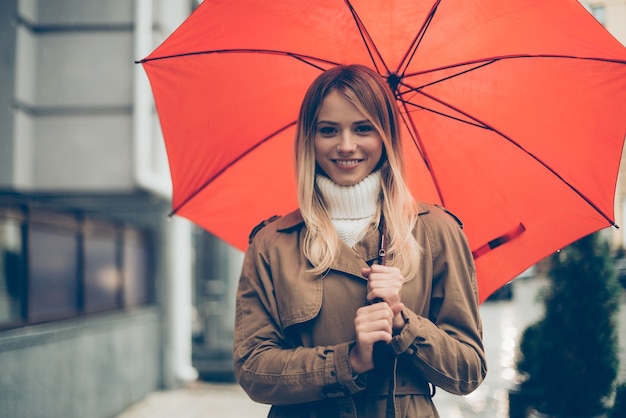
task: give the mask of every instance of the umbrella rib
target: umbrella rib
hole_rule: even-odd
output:
[[[417,129],[412,119],[408,117],[408,122],[406,116],[408,114],[408,110],[406,107],[407,102],[401,102],[404,112],[399,112],[403,123],[406,126],[411,138],[428,170],[430,171],[430,164],[427,157],[423,151],[421,145],[421,141],[418,137]]]
[[[406,92],[401,93],[404,94],[411,92],[415,92],[426,87],[437,84],[442,82],[462,75],[471,72],[475,71],[481,68],[495,63],[499,61],[498,59],[493,59],[488,61],[472,63],[471,64],[477,64],[476,66],[462,71],[448,76],[432,82],[422,85],[418,87],[412,87],[406,83],[402,83],[402,85],[409,88]],[[448,67],[447,69],[463,67],[470,64],[465,64],[457,67],[453,66]]]
[[[278,55],[286,56],[294,58],[305,63],[321,70],[325,69],[313,63],[316,62],[333,65],[334,66],[339,65],[339,63],[332,61],[307,55],[278,50],[262,49],[247,49],[229,49],[213,50],[195,51],[177,54],[168,55],[156,57],[148,57],[134,62],[137,64],[144,64],[153,61],[172,59],[200,55],[223,54],[235,54],[240,53],[244,54],[249,53],[257,54]]]
[[[476,59],[430,69],[421,71],[414,72],[409,74],[405,74],[404,78],[411,77],[456,68],[463,67],[469,65],[486,63],[490,64],[500,61],[506,61],[516,59],[541,58],[550,59],[569,59],[589,61],[596,61],[619,64],[626,64],[626,60],[592,57],[587,57],[570,55],[548,54],[516,54],[512,55],[506,55]],[[481,68],[479,67],[473,68],[475,69]]]
[[[406,96],[409,92],[419,93],[421,89],[428,87],[479,69],[503,60],[526,58],[562,58],[566,59],[597,60],[605,62],[622,63],[626,64],[626,61],[612,60],[608,59],[577,57],[573,56],[551,55],[534,56],[528,55],[514,55],[510,56],[505,56],[497,57],[481,60],[470,61],[421,72],[411,74],[410,76],[425,74],[432,72],[449,69],[463,67],[470,65],[476,64],[476,66],[448,76],[417,87],[412,86],[403,81],[401,84],[408,89],[400,94],[397,92],[397,99],[402,102],[405,102],[415,107],[471,125],[488,129],[492,129],[485,125],[461,119],[457,117],[422,106],[413,103],[409,100],[402,98],[402,96]],[[477,122],[476,118],[472,118]]]
[[[476,126],[482,127],[491,131],[503,138],[515,146],[542,166],[573,191],[585,201],[616,229],[619,226],[592,201],[579,190],[566,180],[563,177],[536,155],[526,149],[519,143],[501,131],[454,106],[426,93],[422,91],[418,91],[416,92],[438,103],[463,115],[476,122]],[[457,119],[449,115],[444,115],[454,119]],[[431,109],[426,109],[434,112],[439,113]],[[459,120],[468,123],[475,125],[467,121]]]
[[[372,64],[377,72],[382,75],[382,73],[378,67],[378,65],[374,55],[375,54],[385,68],[386,72],[389,73],[389,69],[379,50],[376,46],[372,38],[361,19],[352,5],[349,0],[344,0],[352,15],[364,44],[367,50],[371,60]]]
[[[407,102],[401,101],[403,109],[404,107],[404,112],[399,112],[403,122],[407,128],[412,140],[416,147],[423,161],[431,175],[435,189],[439,198],[441,205],[445,206],[442,190],[441,189],[435,173],[432,171],[430,162],[425,150],[416,126],[412,118],[405,118],[408,113]]]
[[[446,113],[413,103],[411,101],[402,99],[396,99],[404,104],[423,110],[454,120],[463,123],[476,127],[485,129],[490,130],[494,130],[478,122],[478,121],[474,122],[462,119]],[[410,114],[410,112],[405,105],[406,112]]]
[[[195,191],[185,198],[185,200],[178,205],[169,213],[168,217],[172,217],[176,213],[191,200],[196,196],[217,178],[223,174],[227,170],[253,151],[282,132],[297,124],[295,120],[267,136],[250,148],[241,154],[204,183]]]
[[[435,15],[441,1],[442,0],[437,0],[433,5],[428,15],[420,29],[417,33],[410,46],[404,56],[400,61],[400,65],[399,63],[396,75],[397,74],[403,77],[406,70],[410,64],[418,50],[421,43]]]

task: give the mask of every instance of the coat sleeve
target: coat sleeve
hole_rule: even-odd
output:
[[[439,211],[434,211],[424,223],[424,229],[432,255],[433,270],[430,312],[428,318],[419,315],[407,309],[405,313],[406,324],[398,335],[393,338],[392,345],[396,354],[403,356],[431,383],[453,394],[464,395],[476,389],[484,379],[487,369],[482,338],[482,325],[479,311],[475,268],[472,255],[463,232],[455,220]]]
[[[342,396],[348,396],[363,389],[354,378],[349,361],[350,342],[321,347],[297,347],[290,343],[282,327],[275,297],[267,250],[260,249],[258,237],[251,244],[246,253],[237,292],[234,349],[234,367],[236,379],[253,401],[276,405],[308,402]]]

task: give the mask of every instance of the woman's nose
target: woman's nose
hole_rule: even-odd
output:
[[[353,136],[352,132],[344,132],[341,136],[338,145],[338,152],[345,153],[352,152],[356,150],[356,142]]]

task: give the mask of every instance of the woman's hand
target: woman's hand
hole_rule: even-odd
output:
[[[404,319],[400,312],[405,308],[401,301],[401,290],[404,282],[404,278],[398,268],[380,265],[373,265],[369,268],[365,268],[360,271],[368,279],[367,300],[373,304],[361,307],[357,312],[355,319],[355,327],[357,338],[356,344],[350,352],[350,361],[353,371],[358,374],[371,370],[374,366],[373,357],[373,347],[376,342],[381,341],[388,343],[392,340],[394,331],[400,330],[404,325]]]
[[[397,312],[390,307],[388,303],[382,302],[361,307],[357,311],[355,319],[356,343],[350,353],[350,361],[352,369],[355,373],[360,374],[372,369],[374,367],[373,356],[373,347],[376,342],[381,341],[388,343],[392,340],[393,330],[393,319]],[[396,304],[396,309],[402,309],[403,305],[400,303]]]
[[[367,300],[374,303],[378,301],[386,302],[394,312],[393,325],[393,331],[399,331],[404,325],[404,319],[400,313],[404,307],[401,303],[401,290],[404,283],[404,278],[399,269],[395,267],[374,264],[369,268],[363,268],[361,271],[364,277],[368,278],[367,296]]]

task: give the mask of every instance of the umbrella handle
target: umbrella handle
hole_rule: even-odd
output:
[[[378,256],[379,254],[378,264],[385,265],[386,261],[386,247],[387,243],[386,230],[386,226],[384,216],[381,215],[380,226],[380,242]]]
[[[380,227],[380,242],[378,256],[378,265],[385,265],[386,261],[386,247],[387,243],[386,230],[386,225],[383,217],[381,214]],[[371,303],[373,304],[376,303],[383,302],[383,299],[379,298],[374,298]]]

